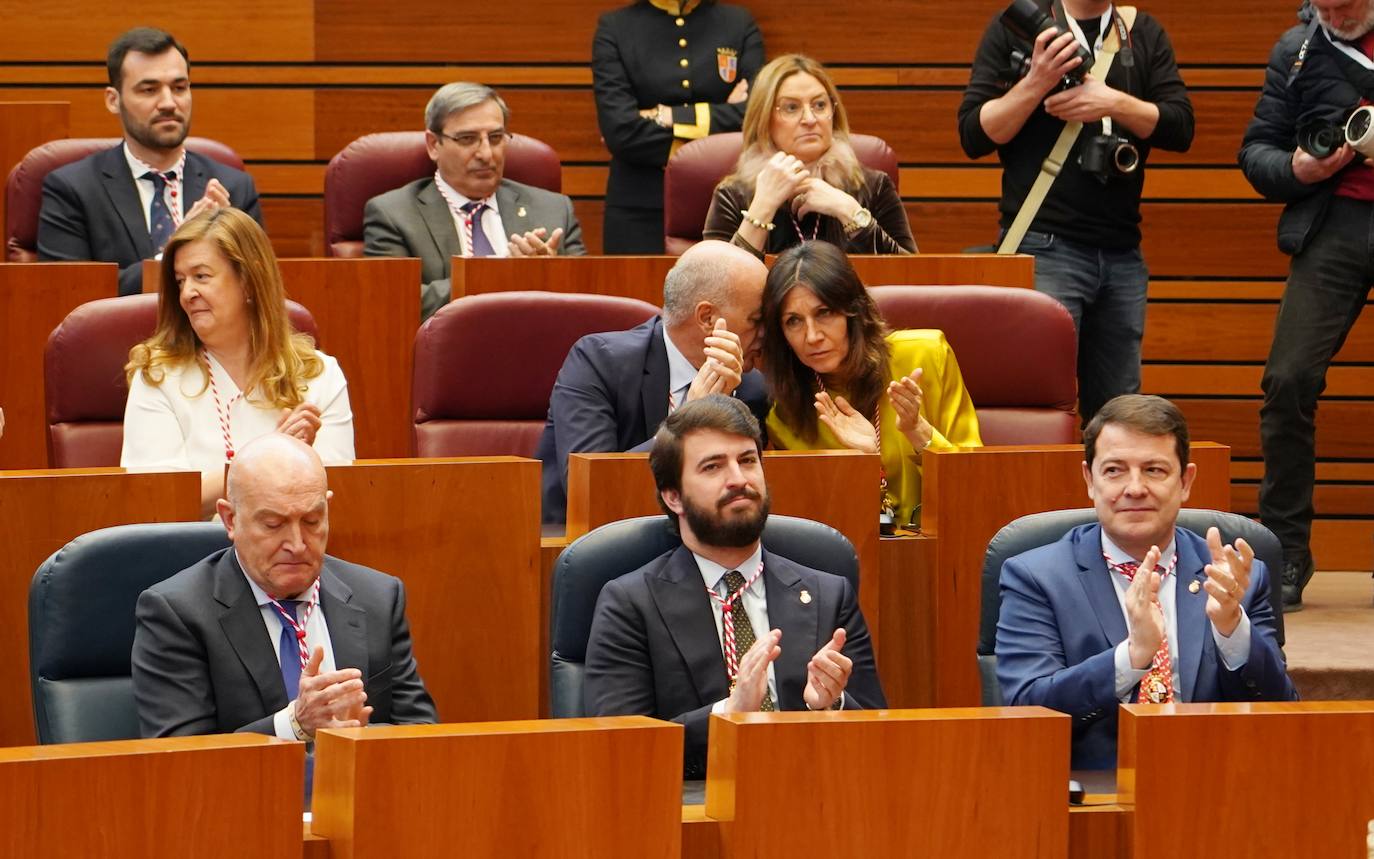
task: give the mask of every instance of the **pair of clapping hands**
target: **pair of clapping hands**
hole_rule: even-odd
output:
[[[361,671],[354,667],[319,673],[324,654],[322,648],[317,645],[312,652],[307,664],[302,670],[297,698],[293,703],[295,721],[309,738],[313,738],[316,731],[323,728],[365,727],[374,708],[366,705],[366,697]]]
[[[872,453],[880,453],[875,428],[870,417],[859,414],[842,396],[833,396],[822,390],[815,396],[815,406],[820,420],[846,448]],[[934,429],[921,413],[923,394],[920,386],[923,370],[917,367],[908,375],[889,384],[887,393],[897,417],[897,427],[908,439],[916,450],[923,450],[933,438]]]
[[[807,667],[807,682],[803,692],[803,700],[810,710],[824,710],[834,705],[844,691],[852,670],[852,660],[841,653],[846,640],[846,631],[842,627],[835,630],[831,638],[810,660]],[[758,712],[767,692],[768,667],[781,653],[781,629],[772,629],[764,636],[758,639],[740,660],[734,688],[725,705],[725,712]]]
[[[1208,594],[1206,612],[1217,632],[1226,638],[1234,633],[1242,617],[1242,601],[1249,584],[1254,552],[1244,539],[1237,539],[1234,545],[1223,546],[1218,528],[1212,526],[1205,535],[1212,561],[1204,567],[1207,579],[1203,586]],[[1128,642],[1131,665],[1139,671],[1149,667],[1165,636],[1165,624],[1158,598],[1162,577],[1156,568],[1162,552],[1158,546],[1151,546],[1127,589],[1125,601],[1130,630]]]

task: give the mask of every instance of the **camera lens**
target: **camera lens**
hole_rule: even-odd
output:
[[[1126,141],[1117,146],[1113,154],[1113,162],[1117,171],[1122,174],[1130,174],[1138,168],[1140,161],[1139,152],[1135,146]]]

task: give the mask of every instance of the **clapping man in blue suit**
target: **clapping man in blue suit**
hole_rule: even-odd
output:
[[[1001,572],[1001,606],[996,645],[999,681],[1008,704],[1045,706],[1073,715],[1073,768],[1098,769],[1115,767],[1118,703],[1293,700],[1297,697],[1276,641],[1268,571],[1243,539],[1224,547],[1216,527],[1204,539],[1174,524],[1197,471],[1190,461],[1187,424],[1175,405],[1157,396],[1123,395],[1104,405],[1085,430],[1083,474],[1099,523],[1076,527],[1056,542],[1008,559]]]

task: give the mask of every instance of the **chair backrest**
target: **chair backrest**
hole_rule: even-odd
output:
[[[123,420],[128,391],[124,370],[132,347],[151,335],[155,329],[159,296],[152,293],[96,300],[78,306],[50,334],[44,353],[44,375],[49,461],[53,468],[119,466],[122,443]],[[287,302],[291,326],[318,339],[315,320],[308,310],[294,301]]]
[[[672,531],[666,516],[648,516],[608,523],[576,539],[559,556],[552,575],[550,698],[551,714],[557,718],[579,717],[585,713],[583,693],[584,663],[597,599],[605,583],[639,568],[680,545],[680,538]],[[825,572],[844,576],[858,593],[859,560],[853,546],[840,532],[820,522],[775,514],[768,519],[762,539],[767,551]]]
[[[1002,528],[989,543],[981,573],[980,628],[977,651],[984,706],[1001,706],[1003,701],[996,673],[996,630],[1000,608],[1000,575],[1004,561],[1022,553],[1057,541],[1072,528],[1097,521],[1096,511],[1090,508],[1043,512],[1020,517]],[[1282,572],[1283,554],[1277,537],[1260,523],[1239,514],[1205,509],[1186,508],[1179,511],[1177,526],[1204,537],[1210,527],[1218,527],[1223,543],[1229,544],[1243,537],[1270,572],[1271,580]],[[1281,647],[1284,642],[1282,601],[1276,589],[1271,595],[1278,641]]]
[[[359,257],[363,256],[363,230],[365,204],[374,197],[434,173],[435,165],[426,151],[424,131],[370,133],[353,141],[331,159],[325,174],[324,196],[326,251],[332,257]],[[504,178],[556,192],[561,192],[561,165],[556,150],[539,139],[517,134],[506,144]]]
[[[130,657],[136,624],[134,607],[141,592],[230,544],[222,524],[197,522],[118,526],[81,535],[44,561],[31,579],[28,614],[31,683],[37,738],[42,744],[137,738],[140,734],[131,676]]]
[[[742,134],[738,132],[711,135],[685,144],[669,159],[664,176],[664,224],[666,253],[677,255],[701,240],[705,221],[717,186],[722,179],[733,171],[742,149]],[[886,142],[875,136],[851,133],[850,142],[860,162],[868,168],[887,173],[896,187],[899,179],[898,162],[895,153]]]
[[[122,138],[73,138],[52,141],[31,150],[8,174],[5,192],[6,206],[6,259],[10,262],[31,262],[37,260],[37,235],[42,199],[42,184],[47,174],[58,168],[119,144]],[[187,149],[239,170],[244,170],[244,162],[231,148],[220,142],[204,138],[192,137],[186,139]]]
[[[550,397],[557,375],[574,343],[585,334],[631,329],[658,314],[658,308],[645,302],[623,297],[531,291],[514,291],[465,296],[447,304],[421,326],[415,337],[412,397],[414,413],[413,450],[419,457],[503,455],[534,456],[547,417]],[[512,356],[510,332],[520,331],[518,354]]]
[[[977,410],[982,441],[987,445],[1075,443],[1078,439],[1078,419],[1076,414],[1077,340],[1071,316],[1059,302],[1044,294],[1027,289],[981,286],[871,286],[870,292],[891,329],[930,328],[943,330],[954,351],[964,380]]]

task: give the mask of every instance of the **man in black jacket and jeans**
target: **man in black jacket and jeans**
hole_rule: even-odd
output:
[[[1262,382],[1261,434],[1265,468],[1259,499],[1261,521],[1279,537],[1285,556],[1283,584],[1285,610],[1300,610],[1302,590],[1314,571],[1310,548],[1315,462],[1315,412],[1330,362],[1358,318],[1374,278],[1374,170],[1346,144],[1322,159],[1298,147],[1298,129],[1316,120],[1340,121],[1364,100],[1374,99],[1374,0],[1311,0],[1299,13],[1300,23],[1281,36],[1271,55],[1264,85],[1238,158],[1248,180],[1265,198],[1286,204],[1278,225],[1278,245],[1293,257]]]
[[[1042,32],[1033,46],[1018,39],[996,19],[989,24],[974,60],[970,80],[958,112],[961,143],[968,157],[979,158],[996,151],[1003,166],[1000,208],[1003,232],[1011,225],[1067,121],[1085,125],[1018,249],[1036,257],[1036,288],[1055,297],[1070,311],[1079,334],[1078,368],[1081,418],[1086,423],[1107,400],[1140,390],[1140,345],[1144,330],[1148,273],[1140,249],[1140,205],[1146,161],[1152,147],[1185,152],[1195,133],[1193,111],[1168,37],[1159,22],[1146,12],[1138,12],[1125,40],[1119,38],[1127,17],[1107,0],[1065,0],[1055,3],[1056,28]],[[1109,120],[1112,132],[1128,139],[1139,151],[1139,167],[1129,174],[1100,177],[1083,169],[1078,160],[1089,139],[1102,133]],[[1112,34],[1123,44],[1102,81],[1088,75],[1083,84],[1062,90],[1059,83],[1068,71],[1086,72],[1076,55],[1080,47],[1096,56]],[[1028,73],[1019,78],[1011,69],[1010,54],[1015,49],[1030,57]]]

